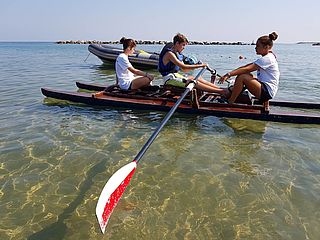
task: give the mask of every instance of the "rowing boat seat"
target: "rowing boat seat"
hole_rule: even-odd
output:
[[[142,96],[153,96],[159,93],[160,89],[160,87],[158,86],[146,86],[139,89],[131,90],[125,90],[121,89],[118,85],[112,85],[108,87],[103,91],[99,93],[101,94],[95,94],[95,96],[106,95],[115,94],[119,94],[131,96],[137,95]]]
[[[114,85],[111,85],[106,88],[105,88],[104,92],[111,92],[117,90],[119,90],[120,89],[118,85],[116,84],[112,84]]]
[[[267,100],[262,103],[263,107],[263,112],[265,113],[269,113],[270,112],[269,101],[270,100]]]
[[[169,90],[170,91],[176,95],[180,95],[184,92],[186,88],[184,87],[180,87],[168,84],[164,84],[163,87],[164,90],[167,91]]]
[[[121,89],[118,85],[111,85],[109,86],[103,91],[108,92],[113,92],[115,91],[124,93],[137,92],[141,91],[148,92],[155,92],[159,90],[161,88],[158,86],[145,86],[139,89],[133,90],[125,90]]]
[[[261,110],[265,113],[269,113],[270,109],[270,104],[269,100],[263,101],[260,100],[256,98],[253,98],[253,104],[256,105],[262,105],[263,110]]]
[[[253,104],[253,100],[251,96],[250,96],[248,91],[246,90],[242,92],[237,98],[235,102],[235,103],[239,103],[251,105]]]

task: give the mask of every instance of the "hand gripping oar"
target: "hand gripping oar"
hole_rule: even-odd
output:
[[[222,76],[218,74],[217,73],[215,69],[211,69],[208,65],[207,68],[207,69],[211,74],[211,83],[215,84],[215,83],[217,76],[220,80]],[[234,83],[229,80],[224,80],[228,83],[228,87],[229,86]]]
[[[102,233],[104,233],[107,224],[111,214],[129,183],[136,169],[138,163],[141,159],[144,154],[150,146],[157,136],[161,130],[168,121],[180,104],[186,96],[194,87],[198,79],[204,72],[207,68],[202,68],[197,75],[194,80],[189,83],[184,92],[162,121],[161,123],[142,148],[132,162],[124,166],[114,173],[105,185],[100,195],[96,208],[96,214]]]

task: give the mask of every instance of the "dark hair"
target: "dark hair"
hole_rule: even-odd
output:
[[[179,43],[185,43],[183,42],[187,43],[189,42],[187,38],[182,34],[180,33],[178,33],[174,36],[173,41],[174,44],[178,42]]]
[[[123,50],[124,50],[130,47],[131,48],[135,47],[136,46],[136,42],[132,39],[127,39],[124,37],[123,36],[120,40],[120,44],[123,44]]]
[[[270,33],[268,36],[263,36],[258,39],[257,42],[259,42],[264,46],[268,46],[272,47],[273,45],[273,41],[274,41],[278,38],[278,34],[275,32]]]

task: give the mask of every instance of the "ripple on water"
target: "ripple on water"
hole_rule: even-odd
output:
[[[320,169],[319,127],[200,116],[189,116],[182,114],[175,114],[145,154],[129,186],[111,217],[104,239],[118,239],[316,239],[320,234],[318,229],[320,216],[319,205]],[[49,87],[67,90],[77,90],[74,83],[78,80],[101,83],[114,83],[115,71],[92,56],[83,64],[83,60],[87,54],[87,46],[60,46],[49,43],[28,44],[24,43],[10,45],[10,50],[1,48],[0,77],[2,84],[0,99],[0,210],[1,214],[0,239],[25,239],[46,229],[53,230],[58,226],[58,231],[41,236],[70,239],[96,239],[102,237],[94,213],[97,198],[108,178],[119,168],[131,161],[164,117],[165,113],[122,109],[96,108],[49,99],[44,99],[40,92],[40,87]],[[281,45],[276,48],[281,63],[282,79],[277,98],[310,101],[318,101],[319,78],[318,55],[307,46]],[[237,56],[252,50],[251,46],[190,46],[189,50],[216,67],[219,72],[228,71],[240,63]],[[306,80],[301,88],[292,88],[302,79]],[[158,46],[142,46],[155,51]],[[256,58],[253,53],[247,56],[249,60]],[[302,66],[297,73],[292,66]]]

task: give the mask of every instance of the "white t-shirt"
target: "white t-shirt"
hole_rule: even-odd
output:
[[[129,72],[128,68],[133,66],[131,64],[129,61],[128,56],[123,53],[122,53],[117,57],[115,66],[116,72],[117,77],[119,86],[121,89],[128,90],[130,86],[130,85],[134,78],[134,74],[130,71]]]
[[[255,61],[254,64],[258,65],[259,67],[258,71],[257,72],[257,76],[258,80],[266,84],[266,86],[271,97],[273,98],[276,94],[278,90],[279,81],[280,73],[278,65],[276,58],[274,54],[270,52],[267,55],[263,56]]]

